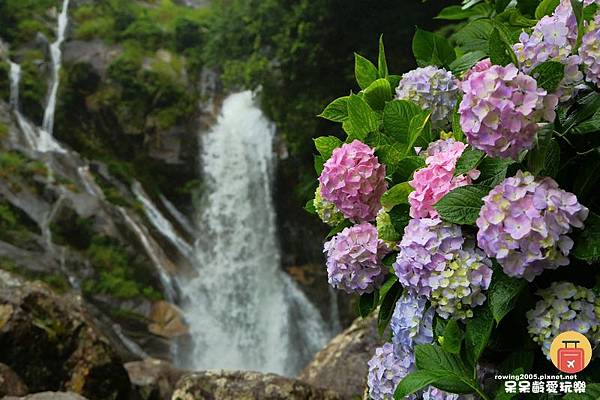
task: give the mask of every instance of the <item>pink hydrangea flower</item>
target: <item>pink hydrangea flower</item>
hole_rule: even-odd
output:
[[[492,190],[483,199],[484,203],[476,222],[479,229],[477,235],[478,245],[491,257],[495,257],[507,275],[514,277],[521,277],[531,281],[546,269],[552,269],[569,264],[568,255],[573,245],[573,240],[567,235],[572,231],[572,227],[583,228],[583,221],[588,217],[588,209],[579,203],[576,196],[559,188],[557,183],[549,176],[538,181],[529,173],[519,171],[515,176],[506,179]]]
[[[544,119],[551,122],[555,116],[555,108],[559,99],[555,96],[547,96],[546,91],[538,87],[535,79],[521,72],[512,64],[505,67],[494,65],[484,61],[477,64],[474,69],[469,72],[461,85],[464,95],[459,108],[461,126],[467,137],[469,144],[485,152],[491,156],[516,159],[520,151],[531,148],[533,144],[533,140],[538,129],[537,123]]]
[[[355,293],[360,294],[369,293],[376,289],[383,281],[386,271],[382,264],[381,260],[389,251],[384,242],[378,239],[377,229],[369,223],[365,222],[345,229],[324,245],[324,250],[327,254],[327,263],[328,281],[333,287],[343,290],[347,293]]]
[[[347,218],[357,222],[374,220],[381,207],[380,198],[387,189],[387,184],[385,180],[385,166],[378,161],[373,149],[358,140],[352,142],[334,150],[330,159],[325,162],[323,170],[319,178],[321,186],[321,195],[323,199],[330,202]]]
[[[439,140],[430,144],[426,152],[426,166],[414,173],[413,178],[409,183],[415,190],[409,194],[410,214],[411,218],[434,218],[439,215],[433,206],[444,196],[450,191],[457,187],[467,185],[479,176],[479,171],[475,170],[470,171],[467,175],[462,175],[454,176],[456,164],[465,149],[467,145],[452,139]]]

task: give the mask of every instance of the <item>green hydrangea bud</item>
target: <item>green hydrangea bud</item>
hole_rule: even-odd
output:
[[[334,204],[322,198],[321,194],[320,185],[315,192],[315,197],[313,203],[316,211],[321,220],[325,223],[331,226],[336,226],[344,221],[344,217],[342,213],[336,208]]]

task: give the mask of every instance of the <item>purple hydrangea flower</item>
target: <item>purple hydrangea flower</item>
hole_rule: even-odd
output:
[[[414,190],[409,194],[408,199],[410,206],[410,216],[413,218],[423,218],[427,217],[436,218],[438,214],[434,207],[437,202],[449,192],[457,187],[467,185],[479,176],[479,171],[474,169],[466,175],[462,175],[454,176],[457,161],[465,150],[466,145],[453,139],[447,139],[432,142],[425,153],[426,159],[426,166],[420,169],[414,173],[413,178],[409,183]]]
[[[583,35],[581,47],[579,49],[579,54],[585,67],[586,80],[595,84],[600,88],[600,15],[598,15],[590,25],[588,32]]]
[[[369,221],[374,220],[381,206],[380,201],[383,194],[387,189],[385,178],[385,166],[379,163],[378,159],[374,154],[374,149],[355,139],[352,143],[343,145],[333,151],[331,158],[325,162],[322,173],[319,178],[322,198],[334,204],[337,209],[347,218],[357,222]]]
[[[324,250],[327,254],[327,263],[328,281],[333,287],[343,290],[347,293],[355,293],[359,294],[370,293],[382,283],[386,272],[381,262],[382,258],[390,251],[383,241],[378,239],[377,229],[367,222],[344,229],[324,245]]]
[[[438,218],[433,219],[424,218],[420,219],[411,219],[405,229],[403,237],[399,245],[399,253],[393,267],[400,282],[411,294],[429,296],[432,290],[437,288],[441,279],[440,272],[444,271],[448,262],[454,258],[454,252],[461,249],[464,240],[460,226],[444,223]]]
[[[390,343],[386,343],[381,347],[377,348],[373,357],[368,363],[369,370],[367,378],[370,398],[373,400],[393,400],[396,387],[401,380],[413,369],[414,361],[414,356],[409,353],[400,352],[396,352],[394,346]],[[416,397],[412,395],[407,399],[413,399]]]
[[[478,231],[477,235],[478,245],[491,257],[495,257],[507,275],[514,277],[521,277],[531,281],[546,268],[552,269],[569,264],[568,254],[574,243],[567,235],[572,231],[572,227],[582,228],[589,210],[579,203],[576,196],[559,188],[557,183],[552,178],[546,178],[536,181],[530,173],[519,171],[516,176],[508,178],[489,192],[483,199],[484,203],[477,220]]]
[[[396,98],[404,100],[409,100],[417,104],[422,108],[431,111],[431,119],[433,123],[439,126],[445,126],[449,122],[449,118],[458,98],[458,86],[457,81],[451,73],[445,70],[432,66],[425,67],[416,69],[404,74],[396,90]]]
[[[567,331],[576,331],[586,336],[594,347],[600,343],[600,299],[592,290],[575,285],[569,282],[554,282],[549,288],[540,290],[536,293],[542,297],[537,303],[535,308],[527,312],[528,326],[528,331],[535,342],[541,345],[543,353],[550,359],[550,347],[553,340],[558,334]]]
[[[404,349],[409,352],[415,344],[427,344],[433,341],[432,321],[434,313],[432,308],[426,309],[427,298],[420,296],[415,296],[409,293],[404,293],[397,301],[390,323],[393,336],[392,337],[393,342],[397,349]]]
[[[569,0],[562,0],[552,15],[543,17],[535,26],[530,34],[524,32],[520,35],[519,42],[513,46],[514,51],[517,56],[521,70],[529,75],[535,67],[549,60],[561,62],[565,65],[565,75],[554,95],[558,96],[562,102],[569,99],[576,93],[577,87],[582,82],[583,76],[578,67],[581,61],[579,56],[571,54],[577,38],[577,22]]]
[[[459,107],[461,126],[467,137],[469,144],[493,156],[516,159],[520,151],[531,148],[538,128],[537,124],[543,118],[549,121],[554,120],[556,106],[559,99],[555,96],[547,96],[546,91],[538,87],[535,79],[521,72],[512,63],[505,67],[490,64],[489,60],[484,60],[469,71],[461,85],[464,95]]]
[[[483,304],[486,298],[484,292],[490,285],[492,273],[491,262],[482,251],[471,246],[466,246],[456,252],[453,259],[447,263],[446,269],[437,273],[440,277],[437,288],[433,289],[430,298],[432,305],[440,316],[446,319],[453,317],[460,319],[465,319],[473,316],[473,308]]]

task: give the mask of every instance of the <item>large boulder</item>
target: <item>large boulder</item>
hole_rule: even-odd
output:
[[[87,399],[75,393],[71,392],[41,392],[22,397],[18,397],[8,396],[1,399],[3,400],[87,400]]]
[[[28,389],[21,379],[11,368],[4,364],[0,363],[0,398],[3,396],[23,396],[28,393]]]
[[[129,379],[120,359],[107,340],[98,330],[87,314],[79,296],[61,296],[54,293],[45,285],[38,282],[25,282],[8,273],[0,271],[0,350],[0,362],[7,364],[21,377],[31,392],[52,391],[69,391],[77,393],[92,400],[121,399],[127,397],[131,387]]]
[[[186,375],[180,380],[171,400],[342,400],[342,397],[333,391],[317,388],[295,379],[287,378],[272,374],[266,374],[248,371],[205,371]]]
[[[187,371],[182,370],[175,367],[168,362],[162,360],[152,359],[144,359],[146,360],[126,363],[125,367],[129,375],[129,377],[136,390],[144,400],[165,399],[170,399],[178,381]]]
[[[384,341],[377,332],[377,322],[375,313],[369,317],[356,319],[351,326],[330,341],[328,345],[318,352],[310,363],[300,372],[299,379],[317,387],[331,389],[343,395],[345,399],[352,399],[362,396],[366,385],[366,378],[368,371],[368,362],[378,346],[382,345]]]

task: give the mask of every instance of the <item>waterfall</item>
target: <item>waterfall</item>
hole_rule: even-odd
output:
[[[18,109],[19,105],[19,85],[20,81],[21,69],[20,65],[11,61],[10,64],[10,97],[9,103],[14,109]]]
[[[136,197],[137,200],[142,203],[143,208],[146,215],[151,224],[175,246],[181,254],[185,256],[189,259],[193,259],[193,249],[177,232],[169,220],[165,218],[142,188],[138,181],[132,185],[132,191]]]
[[[52,137],[54,125],[54,117],[56,106],[56,102],[60,79],[60,72],[62,57],[61,46],[63,41],[64,41],[66,29],[68,22],[68,14],[69,0],[63,0],[62,9],[58,17],[58,21],[56,35],[56,40],[50,45],[50,52],[52,64],[52,76],[48,98],[43,120],[42,130],[48,133]]]
[[[159,197],[164,206],[169,212],[171,215],[179,224],[186,232],[188,234],[192,236],[196,235],[195,229],[192,224],[190,220],[180,211],[164,196],[160,193]]]
[[[184,301],[184,314],[189,325],[194,347],[186,363],[193,369],[245,369],[293,375],[326,343],[330,333],[319,313],[293,281],[281,269],[272,194],[274,128],[254,103],[250,91],[230,95],[225,101],[215,128],[202,137],[201,167],[206,183],[206,194],[197,206],[199,211],[196,253],[198,276],[180,283]]]

